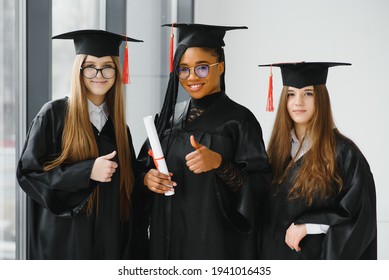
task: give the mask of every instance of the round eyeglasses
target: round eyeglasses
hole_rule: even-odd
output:
[[[114,77],[116,74],[116,68],[110,67],[106,67],[98,69],[99,68],[89,67],[91,66],[83,68],[83,67],[80,68],[82,73],[84,77],[88,79],[92,79],[96,77],[99,71],[100,71],[102,76],[106,79],[110,79]]]
[[[201,78],[205,78],[209,73],[209,68],[213,66],[217,65],[221,62],[216,62],[218,63],[208,64],[200,64],[196,66],[191,68],[183,66],[181,66],[176,69],[176,73],[179,78],[183,80],[185,80],[189,78],[191,69],[194,69],[194,73],[195,73],[197,77]]]

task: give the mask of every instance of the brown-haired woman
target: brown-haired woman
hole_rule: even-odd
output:
[[[261,252],[262,259],[377,259],[376,201],[374,180],[368,163],[356,145],[336,129],[333,120],[329,95],[325,84],[329,67],[350,64],[340,63],[306,63],[294,63],[272,64],[280,67],[284,84],[274,125],[267,151],[274,176],[273,184],[266,202],[266,211],[264,221]]]
[[[121,66],[119,60],[119,47],[122,40],[139,41],[102,30],[81,30],[55,36],[54,39],[73,39],[77,53],[73,67],[70,96],[49,102],[44,105],[31,124],[17,170],[17,177],[21,187],[29,196],[28,211],[29,234],[28,239],[28,259],[119,259],[132,257],[134,253],[130,247],[133,223],[131,205],[132,195],[135,178],[135,156],[130,132],[125,121],[125,115]]]

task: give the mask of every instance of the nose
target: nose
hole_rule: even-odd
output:
[[[303,95],[299,94],[297,94],[295,98],[295,105],[299,106],[303,105],[304,101],[303,103]]]
[[[102,72],[103,69],[96,69],[97,71],[96,77],[98,77],[100,74],[100,77],[103,77]]]

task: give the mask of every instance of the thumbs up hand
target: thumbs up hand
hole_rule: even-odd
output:
[[[116,170],[118,166],[118,164],[114,161],[111,160],[116,156],[116,151],[113,151],[112,153],[99,157],[95,160],[90,177],[92,179],[96,181],[103,182],[109,182],[112,180],[111,178],[113,174]]]
[[[186,163],[190,170],[196,174],[202,173],[203,172],[207,172],[211,170],[219,167],[222,161],[222,156],[215,152],[202,145],[196,141],[193,135],[191,135],[190,140],[191,146],[196,150],[186,155],[185,159]]]
[[[200,149],[201,147],[205,147],[204,146],[197,142],[192,134],[190,137],[190,142],[193,148],[196,150]]]

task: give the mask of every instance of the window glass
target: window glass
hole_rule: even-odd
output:
[[[15,176],[16,152],[16,121],[17,117],[16,96],[18,92],[18,80],[17,76],[18,70],[18,46],[17,42],[18,36],[16,13],[17,9],[17,1],[9,0],[2,0],[0,3],[0,92],[0,259],[15,259],[15,187],[16,181]]]
[[[101,14],[105,13],[101,7],[104,6],[105,1],[101,0],[69,0],[65,1],[61,0],[52,0],[52,36],[63,33],[80,29],[102,29],[102,19]],[[69,95],[70,85],[70,77],[75,55],[73,40],[61,40],[52,40],[52,99],[57,99]]]

